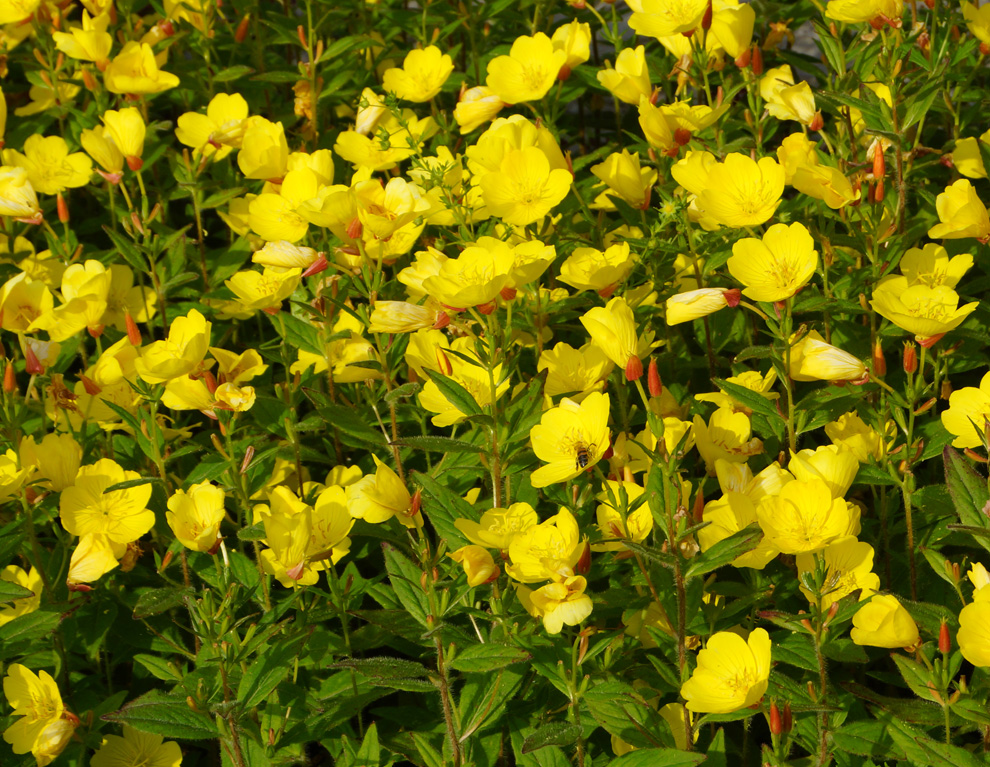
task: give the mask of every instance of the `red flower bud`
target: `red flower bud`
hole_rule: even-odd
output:
[[[812,119],[808,126],[809,130],[816,132],[821,131],[824,126],[824,120],[822,114],[820,110],[818,110]]]
[[[580,557],[574,567],[574,571],[579,575],[585,575],[590,572],[591,560],[591,551],[590,544],[586,541]]]
[[[651,358],[648,370],[648,389],[651,396],[656,397],[661,396],[663,389],[662,382],[660,377],[656,360]]]
[[[873,374],[877,376],[882,376],[886,375],[887,367],[880,340],[878,339],[874,343],[872,359]]]
[[[25,351],[25,359],[26,363],[25,368],[26,372],[31,375],[36,375],[43,374],[45,371],[44,367],[36,355],[30,343],[27,343]]]
[[[708,5],[702,20],[701,25],[702,29],[706,31],[709,30],[712,24],[713,12],[713,5],[711,0],[709,0]]]
[[[774,737],[780,736],[783,731],[783,724],[780,710],[775,700],[772,701],[770,706],[769,725],[771,733]]]
[[[410,512],[410,516],[414,517],[420,513],[422,502],[422,491],[418,487],[411,499]]]
[[[630,355],[625,366],[625,376],[627,381],[637,381],[643,376],[643,366],[641,360],[635,355]]]
[[[951,639],[949,627],[943,618],[940,627],[938,643],[939,651],[943,654],[948,654],[951,650]]]
[[[911,342],[907,342],[904,347],[903,358],[903,369],[906,373],[913,374],[917,369],[917,354],[915,345]]]
[[[10,360],[6,361],[3,378],[3,389],[5,393],[10,394],[17,390],[17,385],[13,362]]]
[[[61,192],[57,193],[57,210],[59,221],[63,223],[68,223],[70,219],[69,209],[66,201]]]
[[[782,733],[788,733],[791,731],[793,723],[790,702],[786,700],[782,714]]]
[[[758,45],[754,44],[753,49],[751,65],[752,69],[754,75],[759,76],[763,74],[763,60],[762,51]]]
[[[137,324],[128,310],[125,314],[125,320],[128,339],[133,346],[140,346],[142,343],[142,336]]]
[[[243,43],[247,36],[249,29],[249,25],[251,16],[248,12],[241,20],[238,25],[235,32],[234,38],[236,43]]]

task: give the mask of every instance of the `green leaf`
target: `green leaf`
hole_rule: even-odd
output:
[[[427,451],[443,453],[453,452],[468,453],[479,453],[486,452],[488,447],[476,445],[464,441],[445,437],[433,436],[408,436],[394,441],[390,444]]]
[[[136,479],[128,480],[114,484],[106,488],[103,492],[104,495],[114,491],[123,490],[155,483],[164,484],[160,478],[156,477],[141,477]]]
[[[456,655],[450,666],[457,670],[470,673],[475,672],[486,672],[528,660],[532,657],[528,652],[510,646],[487,643],[469,646]]]
[[[905,682],[914,694],[923,699],[935,702],[936,700],[933,690],[928,687],[929,682],[932,682],[931,675],[924,666],[902,655],[894,654],[893,659]]]
[[[784,419],[778,411],[772,401],[758,393],[744,386],[721,379],[716,378],[711,380],[718,388],[745,407],[754,412],[765,416],[773,421],[779,421],[783,423]]]
[[[946,447],[943,453],[946,480],[946,484],[957,513],[963,525],[984,530],[990,530],[986,512],[990,501],[986,481],[957,451],[950,447]],[[980,536],[974,536],[979,544],[990,551],[990,540]]]
[[[310,323],[287,312],[280,311],[274,316],[269,316],[273,326],[279,334],[291,348],[304,350],[323,358],[326,352],[319,340],[319,333],[316,327]]]
[[[434,628],[426,619],[429,609],[425,593],[421,585],[422,572],[407,558],[391,545],[387,543],[383,545],[386,567],[389,574],[389,579],[397,597],[410,615],[425,628]]]
[[[267,699],[292,668],[292,660],[300,653],[300,646],[308,635],[303,635],[270,648],[260,657],[253,660],[241,678],[237,693],[238,700],[246,710],[256,707]]]
[[[763,539],[763,532],[755,523],[739,531],[709,548],[706,552],[697,555],[690,560],[684,574],[686,581],[706,574],[733,561],[739,556],[755,549]]]
[[[253,73],[255,70],[250,67],[242,65],[237,65],[222,70],[214,75],[214,82],[222,83],[235,81]]]
[[[10,602],[34,596],[35,592],[18,584],[4,580],[0,580],[0,603]]]
[[[656,562],[665,567],[672,569],[676,566],[676,561],[673,555],[654,547],[650,547],[631,541],[622,541],[623,546],[632,552],[646,558]]]
[[[688,767],[702,763],[706,758],[704,754],[684,752],[678,749],[656,748],[641,749],[624,754],[608,763],[609,767]]]
[[[145,654],[136,654],[133,659],[152,674],[157,679],[168,682],[181,682],[184,676],[174,668],[163,658],[156,656]]]
[[[417,662],[400,658],[386,657],[372,657],[374,658],[346,659],[333,664],[332,668],[351,668],[372,679],[390,679],[424,677],[429,674],[429,669]]]
[[[483,411],[470,393],[453,379],[434,371],[426,370],[427,374],[443,396],[462,413],[466,415],[482,415]]]
[[[39,639],[56,630],[60,623],[61,617],[60,613],[39,610],[20,616],[0,627],[0,654],[5,650],[12,650],[15,643],[32,641]]]
[[[103,716],[103,720],[128,725],[143,732],[160,735],[164,737],[188,740],[201,740],[218,738],[218,732],[213,722],[209,717],[190,708],[185,698],[180,698],[154,690],[138,698],[117,711]]]
[[[654,708],[648,705],[641,695],[629,684],[619,681],[607,681],[594,686],[585,693],[584,699],[594,719],[611,734],[616,736],[637,748],[659,750],[655,748],[663,745],[655,734],[667,726]]]
[[[384,400],[390,404],[396,403],[401,399],[413,397],[421,391],[423,387],[421,383],[417,382],[411,382],[402,385],[388,392],[384,396]]]
[[[473,506],[443,483],[424,472],[411,475],[412,481],[423,490],[423,506],[424,512],[442,536],[447,539],[452,548],[467,544],[469,540],[454,526],[457,519],[479,520],[479,513]]]
[[[162,588],[144,591],[139,597],[133,611],[134,619],[141,619],[165,612],[182,604],[186,597],[193,594],[193,590],[189,588]]]
[[[543,726],[524,740],[522,747],[522,753],[527,754],[548,746],[568,746],[576,742],[582,731],[581,727],[575,724],[567,722],[554,722]]]
[[[237,536],[238,540],[251,541],[265,540],[266,533],[264,522],[262,521],[243,528],[237,531]]]

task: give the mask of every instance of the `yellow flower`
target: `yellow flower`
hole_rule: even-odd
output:
[[[850,412],[841,416],[835,421],[826,425],[824,429],[830,440],[836,445],[850,450],[861,464],[871,459],[880,460],[887,451],[887,440],[892,440],[896,433],[896,426],[892,421],[888,421],[884,436],[869,426],[854,412]]]
[[[575,19],[568,24],[558,27],[554,32],[551,39],[554,50],[559,50],[565,52],[566,58],[560,74],[562,78],[577,66],[587,61],[590,56],[591,30],[589,24],[579,22]]]
[[[123,736],[109,735],[104,736],[101,746],[93,755],[90,761],[91,767],[180,767],[182,759],[182,752],[178,743],[171,741],[165,743],[161,735],[145,733],[123,725]]]
[[[543,415],[539,424],[534,426],[530,432],[534,452],[545,464],[532,473],[530,482],[537,488],[568,481],[578,476],[599,461],[609,446],[609,433],[608,422],[610,402],[609,395],[596,392],[589,394],[580,404],[564,397],[559,406],[546,411]]]
[[[377,468],[374,475],[368,475],[346,488],[346,498],[347,508],[351,516],[375,524],[383,523],[395,516],[406,528],[421,527],[423,523],[422,516],[418,509],[413,508],[412,497],[403,482],[392,469],[373,456]]]
[[[985,45],[990,45],[990,6],[975,4],[971,2],[962,2],[961,5],[963,16],[971,33],[975,37]]]
[[[814,274],[818,264],[818,254],[814,247],[814,241],[806,227],[799,222],[790,225],[776,224],[767,229],[762,239],[748,238],[737,241],[733,246],[733,255],[728,259],[727,266],[733,277],[744,285],[743,294],[756,301],[768,302],[781,301],[793,296],[807,283]]]
[[[742,492],[728,491],[721,498],[705,503],[702,520],[709,524],[698,531],[697,537],[700,548],[704,552],[721,541],[757,522],[757,498]],[[733,567],[742,568],[762,569],[780,553],[764,535],[757,547],[735,558],[731,563]],[[725,463],[721,458],[717,463]]]
[[[990,373],[985,373],[978,387],[966,387],[953,391],[949,398],[949,408],[941,414],[941,421],[946,430],[955,436],[952,445],[958,448],[975,448],[985,445],[985,436],[990,425]]]
[[[795,174],[800,167],[807,166],[815,166],[819,164],[819,160],[816,149],[817,143],[809,140],[805,133],[799,131],[784,138],[777,150],[777,157],[779,164],[785,169],[785,184],[792,184]]]
[[[639,10],[633,13],[629,20],[629,26],[639,34],[659,39],[691,31],[700,25],[710,4],[708,0],[639,0]]]
[[[141,378],[149,383],[162,383],[187,374],[195,370],[202,361],[208,351],[212,326],[199,311],[191,309],[186,316],[175,319],[170,326],[167,340],[154,342],[141,349],[140,356],[134,362],[136,371]]]
[[[973,256],[969,254],[960,254],[950,258],[944,247],[935,243],[928,243],[922,248],[911,248],[901,258],[898,267],[910,286],[922,284],[932,288],[943,286],[954,289],[965,274],[973,265]]]
[[[542,619],[546,631],[551,635],[559,634],[564,625],[576,626],[591,614],[593,607],[591,599],[585,592],[587,582],[583,576],[568,576],[560,581],[546,585],[532,592],[530,598],[533,608]]]
[[[84,10],[82,10],[82,27],[72,27],[69,32],[52,31],[52,37],[57,49],[73,59],[94,62],[100,68],[106,67],[114,39],[107,31],[110,20],[110,13],[105,13],[92,17]]]
[[[607,185],[607,190],[599,195],[592,207],[610,210],[616,208],[610,197],[614,195],[622,199],[633,207],[644,210],[649,207],[652,186],[657,181],[657,172],[650,167],[641,168],[638,153],[630,153],[626,150],[609,155],[603,163],[592,166],[591,173]]]
[[[573,575],[573,568],[586,552],[586,542],[581,539],[578,524],[572,513],[566,507],[561,507],[555,516],[539,524],[520,532],[513,537],[509,545],[509,556],[511,563],[506,566],[506,572],[519,583],[533,583],[549,580],[559,580]]]
[[[820,116],[817,112],[814,95],[809,84],[805,81],[795,84],[794,77],[789,65],[785,64],[781,66],[767,71],[760,81],[760,93],[763,100],[767,103],[766,107],[769,114],[780,120],[795,120],[809,127]]]
[[[365,233],[381,240],[388,240],[399,229],[417,219],[428,215],[431,207],[421,188],[400,178],[392,178],[384,187],[378,180],[374,179],[356,184],[353,189],[357,204],[357,214]]]
[[[826,343],[818,332],[811,330],[795,342],[792,335],[790,359],[790,375],[793,380],[800,381],[822,380],[829,381],[861,381],[867,374],[866,365],[859,359],[839,348]]]
[[[956,636],[960,650],[964,658],[975,666],[980,667],[990,667],[990,603],[984,599],[972,602],[964,607],[959,614],[959,630]]]
[[[0,627],[23,615],[36,611],[40,604],[40,600],[43,583],[40,571],[34,568],[28,573],[16,565],[10,565],[0,570],[0,581],[16,584],[33,592],[33,594],[19,599],[15,599],[0,607]]]
[[[104,85],[110,93],[141,95],[158,93],[179,86],[179,78],[158,68],[158,63],[150,45],[135,41],[128,41],[118,55],[111,60],[104,73]]]
[[[746,388],[772,401],[779,398],[780,394],[770,391],[777,378],[776,369],[771,366],[765,375],[755,371],[746,371],[738,375],[729,377],[726,381]],[[712,402],[720,408],[728,408],[751,415],[752,411],[740,402],[732,398],[732,396],[720,390],[719,392],[707,394],[699,394],[694,397],[698,400]]]
[[[62,719],[65,709],[55,680],[44,669],[37,675],[21,664],[13,664],[8,667],[3,684],[4,694],[13,711],[11,716],[20,717],[3,732],[4,741],[11,745],[14,754],[25,754],[35,751],[42,739],[43,732],[52,724]]]
[[[514,42],[508,55],[499,56],[490,61],[487,68],[487,86],[499,96],[505,103],[514,104],[541,99],[555,82],[561,68],[567,60],[567,54],[561,50],[555,50],[550,38],[541,32],[533,36],[520,36]]]
[[[42,215],[35,191],[26,169],[13,165],[2,165],[0,169],[0,215],[8,216],[18,219],[40,223]]]
[[[41,0],[5,0],[0,6],[0,24],[6,25],[21,22],[30,19],[41,4]]]
[[[354,524],[354,517],[349,513],[345,486],[330,484],[318,496],[313,507],[311,537],[306,554],[314,561],[313,566],[317,570],[328,569],[350,551],[351,540],[348,535]],[[357,470],[352,483],[360,481],[360,470],[355,467],[350,467]]]
[[[278,310],[282,304],[297,288],[300,282],[301,270],[297,268],[287,269],[266,266],[262,272],[250,270],[236,272],[225,284],[235,295],[235,301],[245,309],[253,311],[260,310],[265,311]]]
[[[860,190],[854,190],[849,179],[838,169],[830,166],[817,164],[811,165],[801,165],[795,169],[791,182],[795,189],[811,197],[824,201],[827,206],[835,210],[840,209],[854,202],[860,198]]]
[[[495,508],[484,512],[478,522],[463,518],[454,521],[455,527],[473,543],[482,547],[498,549],[507,552],[514,538],[539,524],[538,515],[530,504],[518,501],[507,508]]]
[[[4,161],[11,165],[20,167],[27,171],[28,179],[34,190],[46,194],[57,194],[69,188],[75,188],[87,185],[92,174],[92,162],[83,152],[69,153],[68,146],[61,136],[43,136],[34,133],[24,142],[23,154],[9,149],[3,152]]]
[[[736,228],[762,224],[772,217],[780,203],[784,185],[785,172],[773,158],[765,157],[757,162],[746,155],[731,152],[722,163],[717,163],[710,168],[704,190],[698,194],[699,207],[721,225]]]
[[[176,137],[180,143],[193,149],[195,157],[200,155],[217,160],[226,157],[233,149],[241,146],[249,111],[247,101],[239,94],[226,94],[221,93],[213,97],[207,106],[207,111],[205,115],[193,112],[184,113],[177,119]]]
[[[861,590],[860,600],[869,599],[880,586],[879,577],[872,572],[874,559],[874,548],[867,543],[858,541],[853,535],[837,539],[822,551],[826,569],[826,575],[821,604],[822,610],[828,610],[830,606],[857,590]],[[803,553],[796,557],[798,572],[802,575],[813,575],[816,569],[815,554]],[[804,585],[804,580],[799,578],[802,591],[813,607],[817,604],[817,599]]]
[[[610,246],[603,252],[595,248],[587,247],[576,248],[560,267],[559,280],[581,291],[586,290],[601,291],[609,295],[628,276],[635,266],[637,260],[635,254],[631,253],[628,243],[623,242]]]
[[[9,449],[4,453],[0,453],[0,503],[5,503],[16,497],[34,469],[34,465],[28,464],[23,465],[16,451]]]
[[[639,375],[632,375],[638,367],[638,373],[642,373],[641,360],[648,355],[653,347],[653,335],[652,330],[642,336],[637,335],[637,328],[632,309],[622,296],[610,300],[606,307],[593,307],[580,318],[582,324],[591,337],[592,342],[601,348],[613,363],[626,370],[627,378],[634,380]]]
[[[651,87],[649,71],[646,59],[644,46],[640,45],[633,48],[625,48],[616,57],[615,68],[607,67],[596,74],[597,80],[618,99],[626,103],[637,105],[642,97],[648,98],[651,93]]]
[[[374,308],[370,317],[369,332],[390,334],[407,333],[422,329],[432,328],[443,315],[442,309],[433,298],[427,304],[422,306],[401,301],[376,301]]]
[[[942,239],[975,238],[984,243],[990,240],[990,215],[968,179],[961,179],[947,187],[936,199],[936,209],[941,223],[930,229],[927,235],[932,239]]]
[[[648,504],[642,503],[635,507],[634,501],[645,493],[644,488],[634,482],[620,482],[608,480],[607,486],[611,491],[611,495],[604,489],[596,496],[599,503],[596,510],[596,518],[597,526],[605,542],[593,545],[592,551],[624,551],[623,540],[638,542],[645,540],[652,530],[654,525],[652,513]],[[613,506],[613,496],[619,508]]]
[[[73,486],[66,488],[61,495],[59,510],[60,518],[66,530],[73,535],[105,534],[112,542],[126,544],[137,540],[154,526],[156,514],[147,507],[151,497],[151,485],[147,484],[106,492],[109,487],[126,481],[139,479],[140,475],[136,472],[125,470],[113,460],[104,458],[91,465],[81,467]]]
[[[490,88],[486,86],[477,86],[467,90],[462,93],[453,113],[454,119],[460,127],[460,133],[463,135],[471,132],[494,118],[503,107],[505,102]]]
[[[776,496],[768,496],[761,499],[757,509],[757,518],[769,543],[783,553],[794,554],[818,551],[839,538],[849,534],[854,521],[846,501],[842,499],[833,499],[828,487],[822,480],[816,478],[805,481],[795,481],[785,484]]]
[[[106,128],[106,136],[110,138],[123,154],[132,170],[139,170],[143,164],[141,157],[143,151],[146,132],[146,126],[139,110],[133,107],[129,107],[118,111],[108,110],[101,116]]]
[[[893,649],[914,647],[920,640],[917,625],[909,613],[893,595],[874,595],[870,601],[862,606],[853,616],[853,627],[849,636],[855,644]]]
[[[428,102],[438,93],[454,69],[453,61],[449,55],[441,53],[440,49],[432,45],[422,49],[411,50],[405,57],[402,68],[391,68],[385,71],[382,86],[385,91],[394,93],[399,99],[415,102]]]
[[[677,294],[667,299],[665,317],[667,324],[671,326],[695,320],[707,316],[728,306],[727,295],[732,292],[722,288],[701,288]],[[738,298],[738,290],[735,297]]]
[[[883,280],[875,288],[871,305],[876,312],[904,330],[914,334],[917,341],[927,346],[948,332],[958,327],[978,306],[980,302],[972,302],[959,307],[959,296],[952,288],[942,285],[933,288],[923,284],[910,286],[907,277],[892,275]]]
[[[467,577],[468,585],[474,587],[490,582],[499,576],[500,570],[496,565],[490,552],[486,549],[479,545],[466,545],[446,555],[461,565]]]
[[[537,281],[550,266],[556,258],[556,248],[552,245],[546,245],[538,240],[527,240],[518,243],[513,248],[514,261],[510,275],[509,287],[519,289]]]
[[[791,460],[787,467],[797,479],[803,481],[819,479],[825,482],[833,498],[843,498],[854,481],[859,468],[859,462],[853,452],[840,446],[829,445],[791,453]]]
[[[859,23],[870,22],[878,18],[886,19],[892,22],[899,22],[903,13],[903,0],[829,0],[825,13],[826,17],[835,21],[851,23]]]
[[[707,106],[702,105],[692,106],[688,101],[681,101],[656,107],[646,96],[640,98],[638,108],[640,125],[650,145],[672,156],[676,155],[679,148],[689,142],[693,134],[706,128],[712,124],[724,113],[725,109],[713,110]]]
[[[535,146],[507,152],[501,163],[499,171],[485,174],[480,181],[484,201],[492,215],[500,218],[507,224],[522,226],[533,223],[545,216],[567,196],[572,180],[571,174],[566,170],[558,168],[552,169],[545,153]]]
[[[312,585],[318,581],[319,576],[306,555],[312,535],[312,508],[300,501],[287,486],[278,486],[269,495],[270,509],[265,510],[263,506],[261,515],[265,530],[265,541],[269,547],[261,552],[261,562],[265,571],[273,575],[284,587],[291,588]]]
[[[718,632],[709,639],[705,648],[698,653],[697,666],[690,679],[681,686],[681,695],[686,701],[687,711],[720,714],[730,713],[758,703],[767,689],[771,663],[771,642],[766,630],[758,628],[752,631],[746,640],[733,632]]]
[[[19,448],[21,466],[36,467],[39,475],[45,480],[45,486],[56,492],[61,492],[66,488],[74,484],[83,454],[82,447],[71,434],[48,433],[42,439],[40,445],[36,444],[33,436],[22,437]]]
[[[273,123],[262,117],[256,116],[247,119],[242,140],[242,147],[237,158],[238,166],[247,179],[270,180],[281,179],[286,175],[288,160],[288,147],[282,123]]]
[[[71,590],[85,590],[78,585],[94,582],[107,573],[119,566],[119,559],[124,556],[127,550],[127,545],[112,542],[105,534],[87,534],[80,537],[70,559],[67,582]]]
[[[763,444],[758,438],[751,438],[751,420],[745,413],[735,412],[729,408],[720,408],[711,415],[707,425],[701,415],[695,415],[693,421],[694,433],[698,450],[704,459],[709,474],[715,474],[716,462],[720,459],[732,462],[745,462],[752,456],[762,452]]]
[[[956,142],[955,147],[951,154],[952,165],[960,174],[967,178],[987,178],[987,172],[982,158],[981,144],[985,149],[990,143],[990,129],[981,135],[979,139],[972,137],[959,138]],[[990,7],[983,6],[985,14],[990,12]]]
[[[37,767],[44,767],[52,762],[68,745],[75,733],[76,725],[75,721],[65,718],[52,721],[45,727],[39,735],[31,754],[35,757]]]
[[[495,299],[508,282],[515,258],[512,249],[504,242],[492,237],[481,237],[472,245],[467,246],[456,259],[444,259],[435,275],[424,278],[422,283],[424,290],[446,307],[459,310],[487,304]]]
[[[488,369],[482,365],[473,347],[473,343],[465,338],[456,340],[451,347],[458,355],[443,355],[445,362],[442,371],[469,392],[480,407],[492,405],[492,386]],[[456,404],[447,399],[433,380],[428,380],[418,396],[418,402],[425,410],[437,414],[431,420],[434,425],[444,428],[461,422],[471,414],[462,412]],[[510,382],[508,377],[503,377],[503,366],[499,363],[492,371],[496,386],[495,397],[500,398],[509,390]]]
[[[221,540],[219,529],[225,515],[224,503],[225,491],[208,481],[192,484],[188,491],[178,490],[168,499],[166,521],[182,545],[191,550],[210,553],[214,552]]]
[[[539,371],[548,370],[544,391],[546,396],[553,397],[568,395],[580,402],[581,395],[595,391],[601,391],[613,367],[612,363],[599,346],[589,343],[577,350],[565,343],[558,343],[551,349],[544,350],[540,356],[537,367]]]

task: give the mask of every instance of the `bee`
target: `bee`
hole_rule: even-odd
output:
[[[591,456],[588,447],[579,442],[576,446],[576,460],[575,467],[578,471],[587,468],[591,462]]]

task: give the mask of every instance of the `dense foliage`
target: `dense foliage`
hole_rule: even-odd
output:
[[[988,214],[986,100],[990,5],[944,0],[753,1],[360,0],[0,0],[3,160],[0,169],[0,673],[0,764],[129,767],[415,764],[423,767],[906,764],[963,767],[986,764],[990,736],[990,494],[986,477],[990,426]]]

